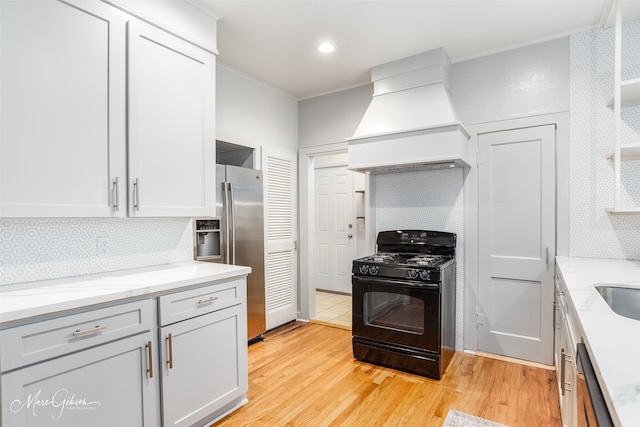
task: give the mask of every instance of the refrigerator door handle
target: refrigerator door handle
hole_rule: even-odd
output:
[[[228,217],[229,219],[227,228],[231,230],[230,240],[227,241],[230,246],[230,254],[229,251],[230,264],[234,265],[236,264],[235,247],[236,237],[235,228],[235,211],[234,188],[233,183],[229,181],[228,185],[230,197],[229,198],[230,202],[228,206],[229,206],[229,213]]]
[[[224,217],[226,223],[224,229],[224,240],[225,242],[224,247],[224,251],[225,251],[223,260],[225,264],[230,264],[230,216],[229,214],[230,210],[228,185],[227,181],[222,183],[222,188],[224,199],[223,211]]]

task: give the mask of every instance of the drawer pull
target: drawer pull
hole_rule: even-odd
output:
[[[107,328],[107,326],[103,326],[97,325],[93,328],[92,328],[84,330],[77,330],[71,335],[76,338],[82,337],[84,336],[96,334],[103,331]]]
[[[565,394],[565,386],[564,388],[565,382],[565,372],[566,368],[565,364],[566,360],[566,354],[562,348],[561,350],[561,358],[560,367],[561,373],[560,371],[561,376],[560,380],[561,386],[561,395],[564,396]]]
[[[153,366],[152,347],[152,343],[153,342],[149,341],[146,345],[148,360],[148,367],[147,371],[149,379],[153,378]]]
[[[168,353],[167,364],[170,370],[171,369],[173,368],[172,343],[172,334],[168,334],[167,338],[166,338],[168,346]]]
[[[219,299],[217,298],[219,297],[210,297],[210,298],[203,300],[199,300],[198,303],[200,305],[208,304],[213,302]]]

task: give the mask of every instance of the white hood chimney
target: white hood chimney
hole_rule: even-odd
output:
[[[451,101],[450,88],[450,61],[443,48],[439,48],[372,68],[371,77],[374,84],[373,98],[353,137],[348,139],[349,153],[348,168],[354,170],[370,172],[391,172],[412,169],[427,169],[469,166],[468,155],[468,145],[469,135],[459,119]]]

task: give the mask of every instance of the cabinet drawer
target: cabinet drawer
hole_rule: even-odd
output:
[[[0,340],[2,344],[0,351],[0,371],[5,372],[23,366],[49,359],[97,345],[150,330],[153,326],[154,306],[153,301],[149,299],[65,316],[41,321],[0,331]]]
[[[175,293],[159,297],[160,319],[161,326],[170,324],[215,311],[238,304],[242,302],[246,293],[246,279],[242,278],[229,281],[220,282],[199,288]]]

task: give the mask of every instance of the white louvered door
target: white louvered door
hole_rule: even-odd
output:
[[[297,318],[297,257],[296,248],[297,234],[296,193],[297,186],[296,175],[296,154],[265,152],[264,163],[264,172],[266,189],[265,202],[267,235],[266,276],[265,290],[266,294],[266,326],[267,330],[271,329]]]

